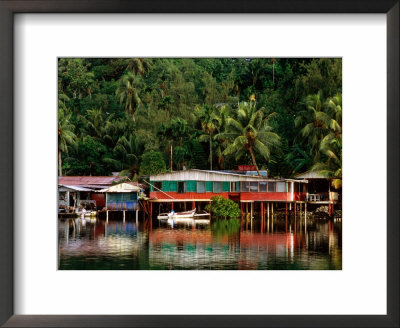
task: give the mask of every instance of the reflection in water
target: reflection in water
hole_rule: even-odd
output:
[[[172,223],[146,220],[134,221],[106,221],[98,219],[59,219],[59,269],[93,270],[122,269],[182,269],[213,270],[217,269],[232,270],[243,269],[247,270],[260,269],[280,270],[313,269],[342,269],[341,221],[326,220],[298,217],[254,219],[232,220],[213,220],[200,223],[177,222]]]

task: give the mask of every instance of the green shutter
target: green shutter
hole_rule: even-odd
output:
[[[170,181],[169,184],[169,191],[172,192],[177,192],[177,181]]]
[[[153,183],[151,180],[150,182],[150,191],[154,191],[152,183],[153,185]]]
[[[196,181],[187,181],[186,184],[186,191],[189,192],[196,192]]]
[[[206,184],[206,191],[208,192],[212,192],[213,190],[213,185],[212,181],[207,181]]]
[[[225,192],[229,192],[230,190],[230,183],[228,182],[223,182],[223,184],[222,191]]]

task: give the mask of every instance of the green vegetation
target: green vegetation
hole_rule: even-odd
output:
[[[217,217],[232,218],[236,218],[240,216],[240,209],[238,204],[233,201],[229,199],[227,199],[221,196],[210,197],[212,201],[211,206],[207,204],[206,209],[207,211],[211,211],[212,215]]]
[[[334,185],[341,186],[342,112],[342,59],[292,59],[196,58],[192,59],[144,58],[119,59],[105,58],[90,58],[82,59],[66,58],[59,60],[58,98],[59,175],[110,175],[114,170],[130,177],[186,168],[211,169],[234,169],[243,164],[255,165],[257,170],[268,169],[271,176],[291,177],[297,173],[314,170],[334,179]]]

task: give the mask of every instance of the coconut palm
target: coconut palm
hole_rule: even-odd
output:
[[[75,145],[77,141],[77,137],[74,132],[74,125],[70,122],[72,113],[62,109],[59,109],[58,114],[58,154],[59,176],[62,176],[62,153],[68,153],[69,146]]]
[[[137,107],[141,104],[141,100],[139,96],[140,91],[142,86],[142,79],[140,76],[136,75],[131,72],[127,72],[126,74],[121,77],[118,81],[118,86],[116,90],[116,94],[118,97],[121,104],[124,103],[124,109],[132,116],[133,116]]]
[[[110,164],[118,170],[122,170],[121,171],[120,175],[129,175],[133,176],[138,173],[139,169],[139,154],[143,154],[143,145],[134,135],[129,135],[129,137],[123,136],[119,138],[115,147],[114,148],[115,153],[119,159],[117,160],[113,158],[109,157],[103,158],[103,161]]]
[[[225,138],[231,141],[231,142],[222,154],[229,155],[235,154],[235,159],[237,160],[247,152],[250,154],[253,164],[256,168],[258,175],[261,175],[257,163],[256,164],[255,151],[267,160],[269,159],[271,153],[271,149],[280,145],[280,138],[276,133],[272,132],[272,128],[268,123],[269,119],[275,115],[275,113],[265,116],[263,108],[257,109],[255,101],[250,101],[250,103],[244,102],[240,103],[235,118],[229,117],[227,123],[227,132],[219,134],[218,138]]]
[[[342,125],[342,98],[340,93],[326,100],[326,112],[330,115],[331,119],[329,127],[329,131],[320,142],[319,152],[321,153],[321,160],[314,165],[312,169],[329,178],[333,178],[332,182],[335,188],[341,187],[342,180]]]
[[[212,170],[213,154],[213,143],[212,145],[213,135],[214,132],[217,128],[217,123],[216,108],[214,107],[204,105],[204,106],[196,108],[197,113],[200,121],[202,130],[207,134],[199,136],[199,141],[209,141],[209,156],[210,170]]]
[[[296,127],[301,127],[300,136],[307,144],[311,146],[311,151],[317,161],[320,154],[319,150],[321,141],[328,133],[341,131],[341,104],[338,108],[336,102],[341,100],[341,96],[334,96],[337,98],[324,99],[320,90],[317,94],[307,96],[305,102],[306,110],[300,111],[295,120]]]
[[[128,61],[127,70],[128,70],[135,73],[135,75],[141,74],[139,75],[144,76],[145,73],[148,72],[152,65],[149,59],[139,58],[130,58],[132,59],[128,59]]]

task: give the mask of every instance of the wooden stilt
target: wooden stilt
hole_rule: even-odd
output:
[[[285,213],[287,216],[288,212],[288,203],[285,203]]]
[[[260,214],[262,220],[264,216],[264,204],[262,201],[260,204]]]
[[[294,204],[294,215],[296,216],[297,205],[295,201]]]
[[[123,214],[123,223],[125,223],[126,216],[125,213],[126,212],[124,209]]]
[[[109,212],[107,209],[106,211],[106,222],[108,223],[109,216]]]
[[[192,209],[195,209],[196,207],[195,201],[192,201]]]
[[[271,214],[273,218],[274,212],[274,203],[271,203]]]
[[[174,202],[171,202],[171,211],[174,210]]]
[[[154,203],[150,202],[150,218],[152,218],[153,204]]]
[[[240,202],[240,205],[241,217],[243,216],[243,202]]]

